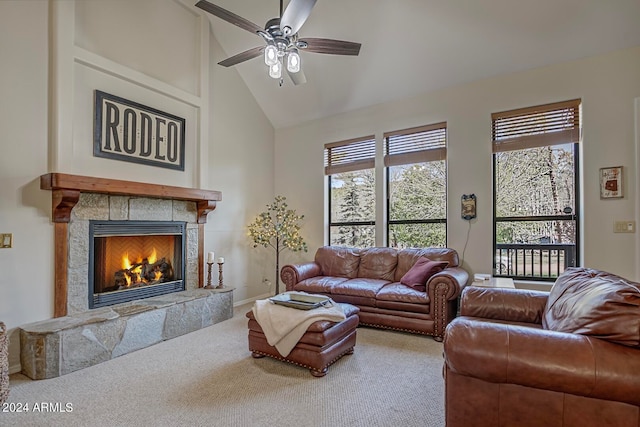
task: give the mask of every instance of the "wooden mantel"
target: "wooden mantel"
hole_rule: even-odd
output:
[[[40,176],[40,189],[52,191],[52,219],[55,224],[55,290],[54,317],[61,317],[67,315],[68,245],[68,224],[70,220],[72,210],[78,202],[81,193],[97,193],[113,195],[132,196],[191,201],[196,203],[197,208],[198,238],[198,259],[203,259],[204,249],[204,226],[206,222],[208,213],[216,209],[216,202],[222,200],[221,192],[217,191],[145,183],[58,173],[50,173]],[[203,286],[204,280],[204,266],[199,262],[199,286]]]
[[[53,191],[52,200],[52,218],[54,222],[69,222],[71,211],[79,199],[80,193],[98,193],[114,195],[136,196],[191,201],[196,202],[198,214],[197,220],[198,224],[204,224],[208,213],[215,209],[217,201],[222,199],[221,192],[216,191],[161,185],[93,177],[55,173],[51,173],[40,176],[40,189]]]

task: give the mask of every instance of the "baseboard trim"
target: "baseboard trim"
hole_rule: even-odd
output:
[[[234,301],[234,302],[233,306],[236,307],[253,302],[260,299],[265,299],[269,297],[274,296],[270,293],[266,293],[258,296],[239,301]]]
[[[20,364],[16,364],[18,365],[9,365],[9,375],[20,373],[22,369]]]

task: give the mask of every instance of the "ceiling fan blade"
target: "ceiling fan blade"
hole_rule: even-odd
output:
[[[301,69],[300,71],[299,71],[295,73],[292,73],[287,70],[287,73],[290,78],[294,84],[294,85],[298,85],[303,84],[307,82],[306,77]]]
[[[358,56],[361,47],[360,43],[351,42],[331,39],[317,38],[306,38],[298,41],[307,44],[307,47],[303,50],[310,52],[326,54],[345,55],[349,55]]]
[[[228,58],[218,63],[220,65],[227,67],[229,67],[254,58],[261,55],[264,50],[265,46],[259,46],[261,47],[256,47],[245,51]]]
[[[194,5],[226,21],[250,32],[255,34],[256,33],[263,30],[263,28],[225,9],[211,3],[205,0],[200,0]]]
[[[289,35],[296,34],[308,18],[317,0],[291,0],[281,17],[280,23],[280,27],[285,33],[285,35]],[[290,31],[286,29],[290,27]]]

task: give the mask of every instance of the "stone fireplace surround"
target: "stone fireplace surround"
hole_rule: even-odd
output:
[[[73,210],[68,233],[69,237],[67,297],[67,314],[77,314],[89,310],[88,302],[89,298],[88,271],[89,249],[89,224],[90,220],[115,221],[119,220],[130,221],[181,221],[187,223],[186,232],[185,265],[185,290],[198,288],[198,230],[195,222],[195,213],[192,202],[122,196],[111,196],[104,194],[83,193]]]
[[[202,289],[203,279],[204,224],[208,213],[214,209],[221,196],[221,192],[53,173],[41,176],[41,189],[52,190],[52,217],[55,229],[55,299],[54,318],[21,327],[21,363],[23,373],[33,379],[40,379],[56,377],[213,324],[233,316],[232,288],[214,289]],[[180,221],[186,223],[185,273],[185,291],[144,299],[92,310],[88,306],[88,282],[89,224],[91,220],[107,220]]]

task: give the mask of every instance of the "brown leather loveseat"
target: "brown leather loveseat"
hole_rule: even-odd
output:
[[[410,248],[399,250],[381,247],[363,249],[334,246],[326,246],[318,249],[313,262],[296,265],[285,265],[280,272],[287,290],[327,295],[337,302],[352,304],[360,308],[360,324],[365,325],[431,335],[437,340],[442,340],[446,325],[456,316],[458,296],[468,281],[468,273],[458,266],[458,255],[455,250],[447,248]],[[422,267],[426,276],[420,275],[410,278],[416,272],[420,273]]]
[[[570,268],[558,278],[549,293],[525,290],[467,287],[461,296],[461,315],[448,326],[444,341],[446,426],[450,427],[475,426],[535,427],[546,426],[579,427],[599,426],[640,427],[640,285],[606,272],[583,268]]]

